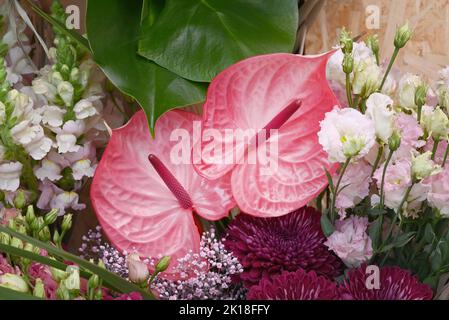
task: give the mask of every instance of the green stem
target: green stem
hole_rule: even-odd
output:
[[[417,121],[420,125],[421,123],[422,107],[422,106],[423,105],[418,105],[417,117]]]
[[[388,165],[391,160],[394,151],[390,150],[383,169],[381,181],[380,198],[380,208],[383,209],[384,207],[384,190],[385,178]]]
[[[380,144],[377,154],[375,162],[372,168],[372,170],[370,176],[372,177],[375,171],[376,171],[380,161],[381,160],[384,149],[384,145],[382,144]]]
[[[353,102],[352,96],[351,83],[350,78],[350,74],[346,74],[346,92],[348,103],[348,104],[350,107],[354,107]]]
[[[433,146],[431,158],[431,160],[435,160],[435,156],[438,148],[438,145],[440,141],[439,140],[435,140]]]
[[[382,81],[380,86],[379,91],[382,91],[382,89],[394,63],[398,55],[400,49],[396,47],[395,48],[391,58],[385,74]]]
[[[346,161],[341,169],[337,183],[334,190],[334,194],[332,196],[332,202],[330,210],[331,210],[331,221],[334,222],[335,220],[335,208],[336,200],[341,182],[344,174],[351,160],[351,157],[349,157]]]
[[[449,153],[449,141],[447,141],[447,145],[444,156],[442,164],[442,167],[444,167]]]

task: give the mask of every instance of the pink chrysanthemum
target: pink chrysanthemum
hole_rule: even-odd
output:
[[[308,272],[300,269],[295,272],[291,272],[285,271],[281,274],[275,276],[271,279],[268,278],[262,279],[258,285],[251,287],[247,295],[248,300],[338,300],[338,291],[335,283],[322,276],[318,276],[314,271]]]
[[[367,279],[373,272],[366,272],[366,264],[360,267],[349,271],[347,279],[339,286],[339,294],[342,300],[431,300],[433,295],[432,290],[429,286],[420,282],[410,271],[394,266],[380,268],[379,283],[379,289],[367,287]]]
[[[301,268],[307,271],[314,271],[318,274],[330,278],[340,275],[341,261],[323,244],[326,239],[322,232],[320,224],[320,213],[313,208],[305,207],[284,216],[269,218],[255,218],[241,213],[230,225],[225,243],[226,247],[233,252],[243,266],[244,270],[239,276],[239,280],[243,281],[247,287],[257,284],[262,278],[279,274],[283,271],[295,271]]]

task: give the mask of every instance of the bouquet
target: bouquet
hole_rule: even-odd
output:
[[[341,32],[338,45],[331,51],[311,57],[287,52],[303,47],[297,40],[297,1],[287,1],[281,6],[271,1],[239,7],[232,15],[209,6],[194,8],[186,2],[171,2],[147,7],[138,1],[101,0],[89,2],[86,19],[87,38],[65,28],[68,15],[57,0],[48,15],[31,1],[29,7],[53,25],[53,46],[47,49],[47,64],[39,69],[31,59],[34,47],[26,30],[27,15],[18,2],[6,2],[2,9],[4,35],[1,46],[0,91],[0,297],[76,300],[138,299],[297,300],[424,300],[449,298],[449,202],[447,191],[449,140],[449,66],[440,71],[438,81],[430,84],[423,76],[404,73],[393,64],[412,36],[408,23],[397,29],[392,58],[381,57],[377,35],[370,35],[357,42],[347,30]],[[78,211],[86,209],[78,194],[89,187],[90,202],[100,225],[82,236],[82,245],[76,253],[67,252],[68,237]],[[263,39],[236,39],[232,31],[240,22],[239,13],[250,19],[265,19]],[[226,16],[227,29],[213,20],[201,28],[209,11]],[[186,21],[172,18],[193,9],[198,18]],[[253,31],[249,23],[241,26],[248,35]]]

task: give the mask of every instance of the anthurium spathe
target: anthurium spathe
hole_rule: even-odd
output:
[[[102,227],[112,243],[121,251],[135,252],[144,257],[170,256],[172,261],[185,256],[189,251],[198,252],[200,239],[200,235],[195,219],[196,214],[210,220],[217,220],[226,216],[235,204],[231,194],[230,176],[225,176],[221,179],[210,181],[197,174],[190,160],[194,121],[201,121],[199,116],[189,112],[177,110],[167,112],[157,121],[154,141],[149,132],[146,117],[142,110],[136,113],[126,125],[113,131],[110,141],[96,170],[91,189],[92,204]],[[187,159],[177,158],[182,148],[186,150]],[[167,271],[170,275],[175,263]]]
[[[251,215],[263,217],[283,215],[303,206],[319,194],[327,184],[325,169],[332,173],[336,167],[328,162],[326,154],[318,142],[319,123],[334,106],[338,105],[338,101],[329,87],[325,74],[327,59],[333,52],[317,56],[303,56],[291,54],[275,54],[252,57],[231,66],[218,75],[212,82],[208,90],[203,117],[201,142],[195,146],[193,151],[195,167],[200,174],[210,179],[216,179],[232,172],[231,180],[233,196],[241,210]],[[276,134],[265,133],[266,139],[258,143],[256,148],[249,148],[244,139],[231,139],[227,134],[231,129],[235,132],[244,132],[248,135],[259,135],[261,129],[276,129]],[[217,161],[217,153],[223,157],[224,161]],[[273,136],[276,141],[276,147],[272,148]],[[225,161],[234,157],[234,161]],[[251,164],[250,159],[257,160]]]

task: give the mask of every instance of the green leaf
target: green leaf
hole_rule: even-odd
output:
[[[383,220],[381,216],[380,216],[370,224],[369,229],[369,235],[372,241],[374,251],[375,250],[379,247],[380,238],[382,223]]]
[[[142,294],[143,298],[148,299],[153,299],[154,297],[149,293],[136,286],[130,282],[113,273],[110,272],[103,268],[89,262],[79,257],[55,247],[55,246],[45,243],[23,234],[17,232],[6,227],[0,225],[0,232],[6,233],[23,241],[45,250],[49,253],[53,255],[72,262],[85,269],[99,276],[104,282],[109,284],[115,290],[119,292],[127,293],[136,291]]]
[[[0,300],[43,300],[39,298],[27,293],[24,293],[7,288],[1,287],[0,285]]]
[[[372,208],[368,208],[367,211],[368,215],[373,216],[373,217],[382,215],[386,213],[386,210],[382,208],[376,207]]]
[[[404,246],[413,239],[416,233],[417,232],[409,232],[407,233],[402,234],[398,237],[392,242],[382,248],[381,252],[386,252],[394,248],[400,248]]]
[[[335,188],[334,186],[332,177],[329,171],[325,168],[325,172],[328,182],[329,188],[331,192],[331,194],[334,194],[335,192]]]
[[[176,107],[180,107],[204,101],[206,84],[195,83],[182,78],[150,61],[136,54],[140,32],[140,22],[142,11],[142,1],[136,0],[132,1],[114,0],[97,0],[88,1],[86,23],[88,38],[95,60],[113,84],[125,93],[137,100],[146,113],[150,128],[152,132],[157,118],[167,111]]]
[[[334,227],[326,214],[322,214],[320,219],[321,225],[322,230],[325,236],[328,237],[334,232]]]
[[[91,51],[88,40],[78,33],[76,31],[67,29],[66,26],[59,21],[54,18],[46,13],[36,5],[33,1],[27,0],[32,9],[40,16],[48,22],[53,26],[62,32],[66,35],[71,38],[85,49],[90,52],[92,52]]]
[[[433,230],[432,224],[431,223],[427,223],[425,227],[424,235],[424,239],[426,243],[432,243],[436,236]]]
[[[215,0],[167,0],[163,10],[152,27],[144,35],[139,44],[139,53],[147,58],[185,78],[196,81],[210,81],[221,71],[230,65],[245,58],[255,55],[277,52],[292,52],[295,43],[298,24],[298,5],[297,0],[267,0],[261,1],[235,0],[231,1]]]

